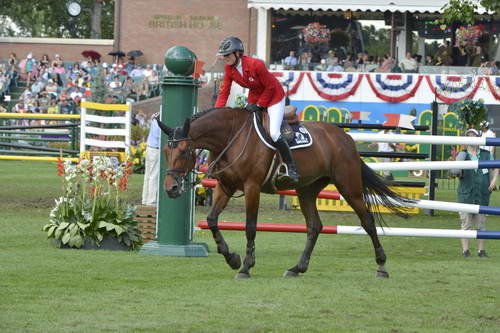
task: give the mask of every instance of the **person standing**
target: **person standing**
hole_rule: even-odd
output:
[[[482,205],[489,206],[490,195],[494,188],[497,180],[498,169],[494,169],[490,171],[487,169],[479,169],[475,170],[451,170],[451,175],[459,177],[459,185],[457,191],[458,203]],[[462,230],[485,230],[486,226],[486,214],[478,214],[459,212]],[[456,161],[469,160],[493,160],[492,156],[488,150],[481,149],[477,146],[469,145],[457,155]],[[471,256],[469,248],[469,239],[461,239],[462,255],[467,258]],[[479,257],[487,257],[483,239],[477,239],[477,248]],[[474,129],[468,129],[464,136],[473,137],[479,137],[480,133]]]
[[[160,115],[157,113],[152,116],[150,130],[147,140],[145,168],[144,182],[143,186],[142,201],[142,205],[156,205],[158,200],[159,176],[160,146],[160,129],[157,121],[155,118]]]
[[[492,138],[496,138],[496,134],[490,129],[490,125],[488,121],[484,121],[480,123],[481,129],[480,136],[483,137]],[[488,150],[494,159],[495,157],[495,146],[482,146],[479,148],[483,149]]]
[[[378,143],[373,143],[368,146],[372,148],[376,146],[379,153],[380,152],[385,153],[394,152],[396,148],[396,144],[392,143],[384,142],[376,142]],[[388,171],[383,171],[383,176],[388,180],[393,180],[393,177],[390,171],[386,170]],[[381,157],[377,159],[381,162],[390,162],[392,158],[386,157]],[[386,128],[380,132],[378,133],[382,135],[387,134],[392,134],[390,130]]]

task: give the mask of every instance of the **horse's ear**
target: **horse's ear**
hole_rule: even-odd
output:
[[[184,137],[188,137],[188,135],[190,127],[190,119],[188,118],[186,118],[183,128],[182,134],[183,132]]]
[[[174,132],[174,130],[173,129],[169,127],[165,124],[160,121],[158,117],[153,118],[156,120],[161,130],[170,138],[173,136]]]

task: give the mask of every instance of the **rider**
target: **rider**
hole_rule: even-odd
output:
[[[225,107],[229,95],[232,83],[234,81],[241,86],[249,89],[248,99],[248,103],[245,107],[247,111],[254,112],[267,108],[270,121],[270,135],[277,148],[284,163],[286,164],[287,174],[283,175],[284,180],[296,184],[298,181],[299,177],[293,157],[287,142],[281,135],[280,129],[284,114],[285,102],[285,93],[280,83],[266,68],[264,62],[259,59],[244,56],[244,47],[242,41],[236,37],[226,37],[220,44],[217,56],[222,56],[225,64],[225,68],[224,79],[221,91],[216,102],[215,107]]]

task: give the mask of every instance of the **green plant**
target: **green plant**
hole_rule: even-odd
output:
[[[235,100],[236,107],[244,108],[248,102],[247,96],[243,94],[238,94],[236,97],[236,102]]]
[[[458,115],[459,123],[463,129],[474,128],[478,128],[481,121],[485,120],[487,116],[487,109],[482,99],[476,100],[468,99],[464,99],[453,103],[450,105],[448,111],[456,113]]]
[[[133,167],[133,172],[136,173],[143,174],[145,171],[145,165],[146,151],[147,145],[144,141],[138,144],[138,145],[130,147],[130,155],[129,157],[132,163]]]
[[[99,245],[108,236],[113,238],[133,249],[139,248],[142,244],[142,235],[134,219],[135,215],[135,207],[127,203],[121,196],[127,190],[128,178],[131,172],[131,163],[127,162],[119,166],[113,166],[111,159],[101,156],[93,162],[86,160],[81,160],[77,165],[73,165],[68,161],[63,162],[59,159],[58,166],[59,175],[63,177],[63,195],[56,200],[56,204],[50,213],[50,222],[41,229],[46,232],[48,237],[55,239],[59,247],[64,245],[74,248],[81,248],[85,241]]]

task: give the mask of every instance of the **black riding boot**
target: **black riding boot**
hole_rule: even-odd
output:
[[[284,181],[286,177],[286,181],[292,183],[293,186],[298,183],[299,179],[299,175],[297,171],[295,162],[292,155],[291,151],[286,140],[281,136],[276,142],[276,146],[283,161],[286,165],[287,169],[287,173],[279,176]]]

